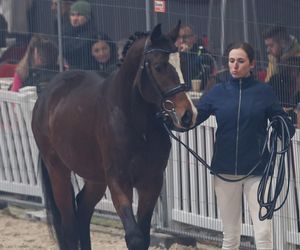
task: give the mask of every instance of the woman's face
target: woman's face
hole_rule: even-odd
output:
[[[250,62],[247,54],[243,49],[239,48],[237,49],[232,49],[229,54],[229,59],[228,64],[230,72],[233,78],[240,78],[249,76],[250,74],[251,69],[254,67],[254,60],[251,64]]]
[[[97,61],[101,63],[105,63],[109,61],[110,57],[110,48],[108,44],[104,41],[97,41],[92,47],[92,54]]]

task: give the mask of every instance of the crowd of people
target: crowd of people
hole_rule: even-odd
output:
[[[53,25],[56,35],[58,35],[58,22],[61,22],[62,42],[63,69],[66,70],[76,69],[97,71],[101,77],[106,77],[116,69],[118,64],[117,45],[106,33],[101,32],[97,32],[93,21],[91,4],[85,0],[62,0],[60,10],[61,16],[60,21],[55,17]],[[24,35],[17,36],[16,43],[6,49],[2,54],[0,58],[0,73],[5,72],[2,77],[13,76],[13,83],[11,87],[11,91],[18,91],[21,87],[33,85],[40,91],[45,83],[50,81],[54,75],[59,72],[59,62],[58,42],[49,35],[33,34],[32,36]],[[7,23],[3,15],[1,15],[0,24],[0,29],[1,47],[6,47],[5,40],[7,36]],[[57,18],[58,6],[59,2],[56,0],[52,0],[51,5],[51,10]],[[8,75],[8,68],[13,68],[13,73],[11,69]]]

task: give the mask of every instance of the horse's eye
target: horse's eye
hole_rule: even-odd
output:
[[[161,72],[162,72],[164,68],[166,65],[167,64],[158,64],[154,66],[155,70],[160,73]]]

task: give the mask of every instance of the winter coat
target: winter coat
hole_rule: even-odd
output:
[[[29,86],[36,86],[37,88],[37,93],[39,94],[48,82],[50,82],[55,75],[59,72],[59,70],[58,66],[54,68],[33,68],[29,70],[29,74],[27,78],[23,81],[22,86],[22,87]]]
[[[251,77],[237,79],[231,78],[228,82],[217,84],[204,96],[200,100],[197,106],[198,111],[197,124],[199,124],[206,120],[210,115],[215,115],[217,123],[216,140],[214,149],[214,153],[211,165],[214,171],[221,174],[246,175],[258,163],[261,158],[260,154],[265,139],[267,135],[266,129],[268,120],[272,120],[274,116],[279,115],[283,117],[287,123],[290,131],[290,135],[293,136],[295,129],[288,117],[281,107],[272,89],[269,85],[260,83]],[[262,156],[263,160],[262,162],[253,173],[253,175],[261,175],[264,169],[266,160],[268,153]]]
[[[269,59],[268,65],[266,79],[265,77],[265,82],[268,82],[272,76],[279,72],[278,68],[278,64],[280,63],[284,64],[289,58],[294,57],[300,57],[300,44],[298,43],[296,38],[292,37],[291,38],[291,43],[289,47],[282,55],[279,60],[277,59],[273,56],[272,55],[268,55],[268,61]]]
[[[206,88],[209,78],[214,72],[216,67],[214,58],[211,55],[201,44],[197,43],[195,43],[192,48],[188,51],[184,52],[180,52],[181,67],[185,82],[190,83],[191,83],[191,80],[195,79],[199,79],[203,82],[201,84],[203,89],[202,90]]]
[[[63,31],[63,55],[69,65],[70,69],[87,69],[85,70],[93,69],[93,59],[91,50],[93,42],[95,38],[93,26],[90,20],[87,23],[79,27],[74,27],[69,23],[66,24]]]
[[[113,62],[109,63],[100,63],[95,60],[94,61],[93,70],[97,72],[100,76],[106,78],[114,71],[118,68],[117,64]]]
[[[275,94],[278,98],[280,103],[283,107],[293,107],[295,103],[294,102],[294,96],[296,92],[296,82],[293,76],[287,71],[283,71],[276,74],[271,77],[269,83],[272,87]]]

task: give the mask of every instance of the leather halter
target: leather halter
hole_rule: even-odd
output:
[[[162,91],[153,75],[151,71],[150,64],[148,60],[144,59],[143,65],[139,68],[142,70],[142,73],[145,69],[145,72],[152,83],[155,90],[160,97],[161,105],[161,111],[160,111],[156,114],[161,117],[161,116],[165,117],[170,115],[175,119],[176,119],[175,104],[170,100],[168,98],[180,92],[184,92],[189,90],[190,88],[190,84],[186,83],[178,83],[175,87],[171,88],[166,91]],[[148,48],[148,38],[145,43],[144,50],[144,58],[145,58],[146,55],[151,53],[158,52],[169,54],[177,52],[177,51],[170,50],[158,48]]]

